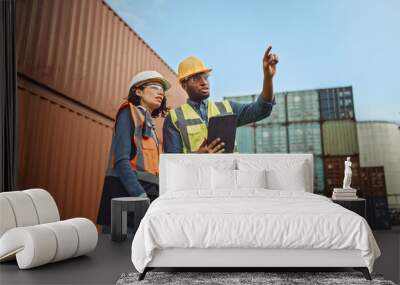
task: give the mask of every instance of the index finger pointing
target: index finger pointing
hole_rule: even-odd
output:
[[[272,46],[268,46],[268,47],[265,53],[264,58],[265,59],[268,57],[270,50],[271,52]]]

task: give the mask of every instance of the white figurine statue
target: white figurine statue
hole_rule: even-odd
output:
[[[347,157],[347,160],[345,162],[344,181],[343,179],[343,189],[352,189],[350,185],[351,185],[352,172],[351,165],[352,167],[352,162],[350,161],[350,157]]]

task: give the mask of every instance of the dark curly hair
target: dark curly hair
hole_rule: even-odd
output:
[[[141,97],[140,97],[136,94],[136,90],[138,89],[143,90],[145,86],[141,85],[143,86],[135,87],[131,87],[127,100],[136,106],[139,106],[141,102]],[[164,97],[159,108],[155,109],[151,114],[151,115],[153,118],[162,117],[166,117],[167,114],[169,110],[166,105],[166,96],[164,96]]]

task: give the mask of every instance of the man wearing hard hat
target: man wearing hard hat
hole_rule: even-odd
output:
[[[210,95],[208,78],[212,70],[206,67],[201,60],[193,56],[187,58],[180,63],[178,69],[178,75],[181,85],[188,95],[187,102],[181,106],[170,111],[165,120],[163,130],[164,152],[169,153],[217,153],[224,152],[224,143],[217,139],[211,142],[206,142],[208,121],[211,117],[231,113],[238,114],[237,126],[241,126],[261,120],[269,116],[275,103],[273,96],[273,77],[276,72],[276,66],[278,62],[278,57],[274,54],[270,52],[272,47],[268,46],[263,58],[263,66],[264,78],[262,91],[256,102],[248,104],[242,104],[226,100],[222,102],[215,102],[207,99]]]
[[[158,185],[159,165],[159,155],[162,151],[162,146],[158,140],[152,118],[161,116],[165,117],[167,113],[165,91],[170,88],[170,83],[159,73],[151,70],[140,72],[134,76],[128,88],[128,98],[122,103],[118,109],[113,134],[109,158],[109,163],[104,183],[102,197],[98,217],[98,224],[105,225],[104,231],[108,233],[111,216],[111,198],[131,196],[149,197],[151,201],[158,197],[159,191]]]

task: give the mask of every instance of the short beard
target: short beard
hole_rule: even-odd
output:
[[[188,93],[189,98],[194,101],[198,101],[207,100],[205,99],[209,98],[210,94],[209,92],[208,95],[203,95],[202,93],[198,93],[194,92],[189,94]]]
[[[181,86],[183,87],[183,88],[186,92],[191,100],[198,102],[208,99],[210,95],[210,92],[206,95],[201,94],[203,93],[197,92],[193,89],[195,88],[193,88],[186,84],[185,84]]]

